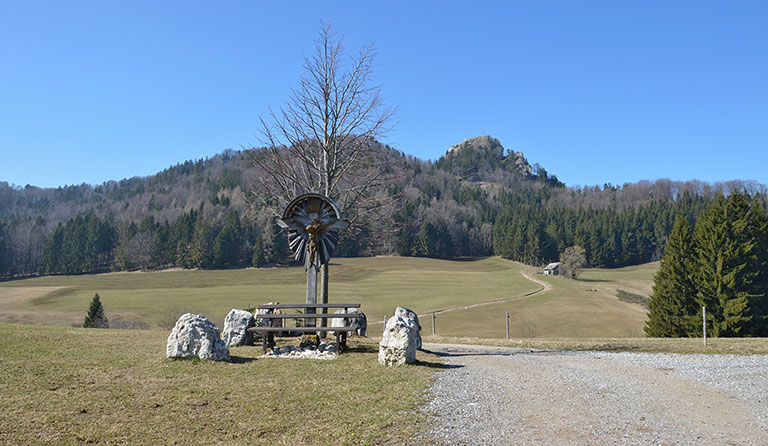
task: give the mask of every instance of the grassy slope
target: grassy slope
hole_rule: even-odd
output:
[[[305,273],[301,267],[218,271],[173,271],[146,273],[119,273],[77,276],[47,277],[0,283],[0,322],[39,323],[54,325],[68,325],[81,322],[93,294],[98,292],[108,313],[146,321],[155,326],[171,311],[183,307],[201,313],[220,324],[228,310],[273,301],[301,303],[305,301]],[[516,296],[537,289],[538,285],[524,279],[520,274],[521,265],[495,258],[466,261],[450,261],[414,258],[382,257],[334,260],[331,269],[331,301],[361,302],[371,322],[381,320],[398,305],[408,307],[419,313],[459,305]],[[10,299],[9,295],[20,294],[19,288],[30,290],[26,299]]]
[[[621,289],[639,294],[648,295],[658,263],[615,269],[586,269],[578,281],[536,274],[539,269],[524,267],[531,277],[551,285],[551,290],[541,294],[522,299],[460,311],[437,314],[437,335],[488,338],[505,338],[505,312],[510,312],[510,336],[514,338],[545,337],[573,338],[596,337],[642,337],[647,310],[642,306],[619,301],[615,290]]]
[[[534,278],[548,283],[552,288],[548,292],[501,303],[441,313],[437,315],[437,333],[441,335],[498,338],[505,337],[504,313],[510,311],[511,337],[642,337],[646,310],[642,306],[619,301],[615,293],[619,289],[648,296],[657,263],[618,269],[589,269],[576,281],[534,274],[539,270],[497,258],[459,261],[450,261],[420,258],[380,257],[334,260],[331,269],[331,301],[361,302],[375,336],[380,332],[381,322],[398,305],[408,307],[421,314],[478,303],[519,297],[540,289],[540,285],[525,279],[520,272],[523,268]],[[301,267],[213,271],[176,271],[47,277],[0,283],[0,322],[58,325],[80,324],[93,293],[99,293],[109,315],[146,322],[153,326],[172,324],[182,309],[206,315],[219,325],[228,311],[271,301],[302,303],[305,295],[305,273]],[[431,321],[422,320],[425,331],[431,334]]]
[[[333,361],[259,359],[260,347],[238,347],[232,349],[233,363],[167,360],[163,357],[167,331],[127,331],[0,325],[0,415],[0,444],[81,444],[85,443],[132,444],[263,444],[267,445],[384,444],[405,444],[424,416],[413,413],[426,397],[422,390],[430,383],[435,358],[419,352],[419,363],[412,366],[386,368],[378,365],[373,343],[357,344],[354,352]]]

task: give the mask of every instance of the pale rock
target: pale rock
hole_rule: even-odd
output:
[[[218,328],[204,316],[187,313],[180,316],[168,338],[166,353],[168,358],[192,359],[197,358],[216,361],[230,361],[229,349],[225,342],[220,338]]]
[[[357,328],[356,334],[363,337],[367,336],[367,318],[365,314],[356,308],[346,310],[348,314],[355,314],[359,317],[356,319],[349,319],[335,318],[331,320],[331,327],[353,327]],[[345,310],[338,310],[333,314],[345,314]]]
[[[270,353],[263,355],[263,357],[276,358],[293,358],[316,359],[327,360],[336,359],[336,353],[334,345],[331,343],[321,343],[319,347],[315,348],[300,348],[290,345],[272,349]]]
[[[252,313],[242,310],[232,309],[226,317],[224,321],[224,328],[222,332],[222,339],[229,347],[234,346],[249,345],[253,344],[253,334],[248,332],[247,329],[255,326],[255,319]]]
[[[402,318],[406,321],[410,328],[415,339],[417,349],[421,349],[422,343],[420,332],[421,328],[417,314],[411,310],[403,307],[397,307],[394,314]]]
[[[278,309],[257,309],[255,315],[256,319],[255,322],[255,326],[260,327],[283,327],[283,319],[269,319],[261,318],[258,316],[263,315],[279,314],[282,312]],[[268,302],[267,305],[277,304],[280,302]]]
[[[388,366],[414,363],[416,359],[416,350],[421,347],[420,332],[417,315],[410,310],[398,306],[394,316],[388,320],[384,330],[382,338],[379,344],[379,354],[378,359],[379,363]]]

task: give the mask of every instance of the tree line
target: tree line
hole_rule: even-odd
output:
[[[645,330],[650,337],[695,337],[703,335],[702,307],[706,307],[706,321],[708,333],[713,336],[768,336],[768,218],[762,197],[737,192],[726,196],[721,194],[700,214],[695,224],[685,215],[678,215],[670,235],[665,254],[654,280],[653,294],[649,303],[649,317]]]
[[[678,200],[657,200],[634,207],[620,209],[614,206],[600,209],[585,208],[577,209],[543,207],[537,201],[509,193],[502,197],[503,207],[493,226],[493,248],[495,254],[505,258],[535,265],[556,261],[568,246],[580,246],[584,248],[587,264],[598,267],[616,267],[643,263],[658,260],[663,252],[675,215],[682,214],[691,219],[701,211],[708,200],[699,196],[694,196],[686,192]]]
[[[376,252],[390,255],[395,249],[400,255],[445,258],[496,255],[534,265],[556,261],[567,247],[576,245],[584,247],[587,262],[593,266],[620,266],[658,260],[663,252],[675,215],[683,215],[693,222],[708,200],[685,193],[679,200],[659,200],[634,208],[579,209],[549,208],[542,206],[534,194],[504,191],[494,195],[484,192],[480,187],[464,185],[456,189],[456,195],[436,200],[427,187],[414,200],[406,200],[393,214],[394,230],[384,231],[379,224],[362,219],[354,230],[342,234],[338,256],[358,256]],[[138,222],[118,222],[113,217],[101,218],[92,212],[81,214],[56,227],[43,248],[37,272],[41,274],[72,274],[118,270],[155,269],[174,267],[211,269],[256,266],[290,262],[285,235],[267,217],[261,224],[233,210],[218,216],[213,205],[204,206],[182,214],[173,221],[158,221],[151,215]],[[391,236],[390,250],[379,246],[377,251],[369,246],[377,240],[382,243]]]
[[[462,142],[435,162],[420,160],[383,145],[374,149],[387,169],[388,183],[375,191],[377,207],[353,216],[353,225],[342,233],[337,255],[356,256],[394,254],[445,258],[496,255],[534,265],[555,261],[567,246],[583,246],[589,265],[615,267],[660,259],[676,215],[680,212],[694,222],[701,210],[721,192],[729,195],[741,189],[764,198],[764,186],[748,182],[718,183],[659,181],[597,187],[566,187],[539,165],[530,165],[520,152],[506,151],[495,138],[481,137]],[[97,186],[84,185],[45,189],[28,186],[19,188],[0,183],[0,277],[176,267],[191,268],[217,268],[286,263],[291,259],[284,247],[285,236],[276,229],[274,214],[250,196],[263,172],[249,164],[246,152],[227,151],[210,159],[185,162],[149,177],[110,182]]]
[[[113,218],[101,219],[93,213],[79,215],[63,224],[59,224],[44,247],[39,266],[39,274],[74,274],[120,270],[148,270],[174,267],[210,269],[257,266],[286,261],[284,253],[287,243],[281,241],[276,228],[265,237],[254,224],[241,218],[237,211],[229,211],[221,222],[211,218],[202,207],[182,215],[173,222],[157,222],[151,215],[140,222],[116,223]],[[263,243],[262,239],[268,237],[273,243]]]

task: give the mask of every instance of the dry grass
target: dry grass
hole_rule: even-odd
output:
[[[551,337],[642,337],[647,310],[643,306],[620,301],[616,296],[619,289],[640,295],[648,295],[657,263],[617,269],[585,269],[579,281],[535,274],[539,269],[494,257],[481,259],[449,260],[401,257],[378,257],[373,258],[334,259],[331,268],[330,294],[332,302],[348,301],[361,303],[374,335],[381,329],[385,315],[391,315],[396,306],[405,306],[422,315],[448,308],[460,308],[437,315],[437,333],[443,335],[501,338],[505,336],[505,312],[510,312],[512,336],[526,338]],[[305,299],[305,273],[302,267],[208,271],[176,271],[45,277],[0,283],[0,322],[69,326],[81,324],[91,298],[98,291],[110,319],[126,327],[147,326],[169,328],[183,311],[203,314],[220,327],[226,314],[233,308],[244,308],[267,302],[300,303]],[[551,286],[548,292],[528,297],[521,297],[541,287],[522,276],[521,270]],[[3,306],[5,296],[26,293],[25,298]],[[507,299],[502,303],[471,307],[475,304]],[[421,321],[427,332],[431,333],[431,321]]]
[[[526,298],[436,315],[436,334],[460,337],[505,338],[505,312],[510,313],[510,335],[515,338],[538,338],[643,337],[647,310],[644,306],[620,301],[617,297],[618,288],[640,293],[650,288],[658,263],[633,267],[614,269],[585,269],[580,280],[570,280],[566,278],[536,274],[540,269],[531,267],[523,267],[528,274],[550,286],[549,291]],[[426,331],[431,334],[431,320],[421,322]]]
[[[377,365],[375,345],[370,341],[352,343],[353,352],[333,361],[290,359],[260,359],[260,347],[232,348],[233,363],[167,360],[164,356],[167,331],[129,331],[0,325],[0,415],[0,444],[261,444],[266,445],[405,444],[417,429],[424,416],[413,412],[426,398],[424,391],[431,380],[433,366],[439,366],[434,357],[420,353],[418,365],[388,368]]]
[[[302,267],[208,271],[172,271],[145,273],[116,273],[93,275],[45,277],[0,283],[0,293],[31,287],[38,289],[48,286],[67,287],[51,293],[41,293],[17,306],[4,317],[0,314],[0,322],[63,325],[80,324],[93,294],[99,292],[106,311],[129,320],[143,321],[155,327],[161,326],[165,320],[178,318],[177,310],[182,307],[205,315],[219,325],[231,308],[243,308],[271,301],[286,303],[301,303],[305,301],[306,276]],[[517,296],[535,290],[538,286],[520,276],[521,265],[497,258],[451,261],[420,258],[378,257],[376,258],[334,259],[331,268],[330,298],[332,302],[350,301],[359,302],[371,321],[380,321],[398,306],[404,306],[420,313],[449,307]],[[12,314],[39,314],[38,319],[11,320]]]
[[[768,354],[768,338],[710,338],[706,347],[702,338],[609,338],[567,339],[559,338],[513,339],[464,338],[440,336],[427,336],[423,339],[425,343],[462,344],[553,350],[627,352],[706,354],[736,354],[741,355]]]

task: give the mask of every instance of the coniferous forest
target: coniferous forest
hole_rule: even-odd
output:
[[[677,217],[655,280],[652,298],[649,303],[649,317],[646,327],[647,335],[657,337],[692,337],[703,336],[702,307],[706,307],[706,322],[709,335],[718,337],[745,336],[768,336],[768,242],[768,220],[764,204],[756,198],[736,191],[728,196],[718,195],[699,216],[693,227],[690,219],[683,215]]]
[[[764,207],[765,186],[751,182],[705,183],[697,181],[677,182],[668,180],[587,187],[565,185],[538,164],[530,165],[522,153],[505,150],[497,139],[482,135],[452,147],[435,162],[420,160],[381,144],[370,149],[386,162],[387,186],[370,192],[377,205],[361,213],[349,212],[353,225],[342,233],[337,256],[363,256],[392,254],[446,258],[497,255],[536,266],[556,260],[568,246],[583,246],[589,266],[618,267],[661,259],[669,238],[672,247],[681,228],[672,227],[678,217],[694,225],[700,218],[709,221],[709,209],[733,195]],[[290,263],[286,239],[275,224],[275,211],[255,200],[260,172],[248,161],[253,153],[230,150],[209,159],[184,162],[149,177],[112,181],[94,186],[86,184],[49,189],[0,183],[0,278],[41,274],[74,274],[123,270],[182,268],[232,268]],[[733,323],[722,327],[722,333],[731,333]],[[712,295],[708,287],[701,296]]]

